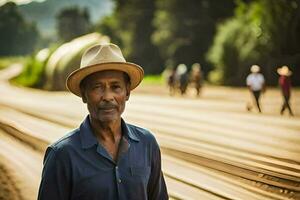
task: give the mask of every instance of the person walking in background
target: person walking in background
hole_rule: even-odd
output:
[[[260,98],[262,92],[265,92],[265,81],[264,76],[260,73],[260,67],[257,65],[252,65],[250,70],[251,72],[252,73],[248,75],[246,81],[247,86],[249,89],[255,100],[256,105],[259,112],[260,113],[261,113],[260,100],[259,102]],[[252,108],[252,106],[251,105],[247,105],[247,109],[249,112]]]
[[[186,93],[186,92],[188,84],[188,79],[187,66],[184,64],[179,64],[176,71],[176,75],[179,79],[179,88],[182,96],[183,95]]]
[[[290,111],[289,112],[290,116],[293,116],[293,113],[289,103],[290,98],[291,94],[291,82],[290,77],[292,74],[293,73],[289,70],[288,66],[282,66],[282,67],[277,69],[277,72],[280,76],[278,81],[279,83],[280,89],[281,87],[281,91],[283,98],[284,102],[283,103],[280,112],[281,115],[283,115],[286,108]]]
[[[169,93],[171,96],[175,94],[176,86],[176,68],[173,68],[169,70],[167,77],[167,82],[169,89]]]
[[[190,81],[193,85],[196,90],[197,97],[198,96],[199,96],[201,91],[203,78],[202,77],[201,65],[198,63],[194,63],[192,66],[190,76]]]

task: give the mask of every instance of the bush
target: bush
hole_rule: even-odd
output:
[[[15,57],[0,57],[0,69],[3,69],[10,66],[11,64],[18,63],[25,63],[27,58],[22,56],[19,56]]]
[[[162,75],[147,75],[149,76],[145,76],[142,83],[148,85],[163,85],[165,80],[164,80]]]
[[[50,54],[50,50],[46,49],[44,49],[40,51],[35,55],[33,55],[27,59],[27,61],[24,65],[24,67],[22,73],[18,76],[12,80],[13,83],[27,87],[42,88],[45,78],[45,63],[46,63],[48,59]]]

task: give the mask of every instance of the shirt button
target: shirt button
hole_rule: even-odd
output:
[[[118,183],[121,183],[122,182],[121,179],[118,179]]]
[[[118,169],[118,166],[114,167],[117,169]]]

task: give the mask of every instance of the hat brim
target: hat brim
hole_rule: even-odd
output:
[[[111,62],[107,63],[103,63],[84,67],[76,70],[71,73],[67,78],[66,82],[66,86],[69,90],[69,91],[78,96],[81,97],[80,84],[80,83],[84,78],[93,73],[102,71],[113,70],[121,71],[127,73],[130,79],[131,84],[130,87],[131,90],[135,89],[141,82],[143,78],[144,74],[144,71],[140,66],[133,63],[125,62]]]

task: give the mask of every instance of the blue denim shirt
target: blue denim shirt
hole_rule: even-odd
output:
[[[79,129],[76,129],[58,141],[47,148],[44,160],[44,167],[38,197],[39,200],[149,200],[163,200],[168,199],[167,190],[161,169],[161,159],[160,150],[154,136],[148,131],[139,127],[127,124],[122,119],[122,137],[121,144],[118,155],[117,162],[114,162],[106,150],[97,140],[92,131],[88,116],[81,125]]]

